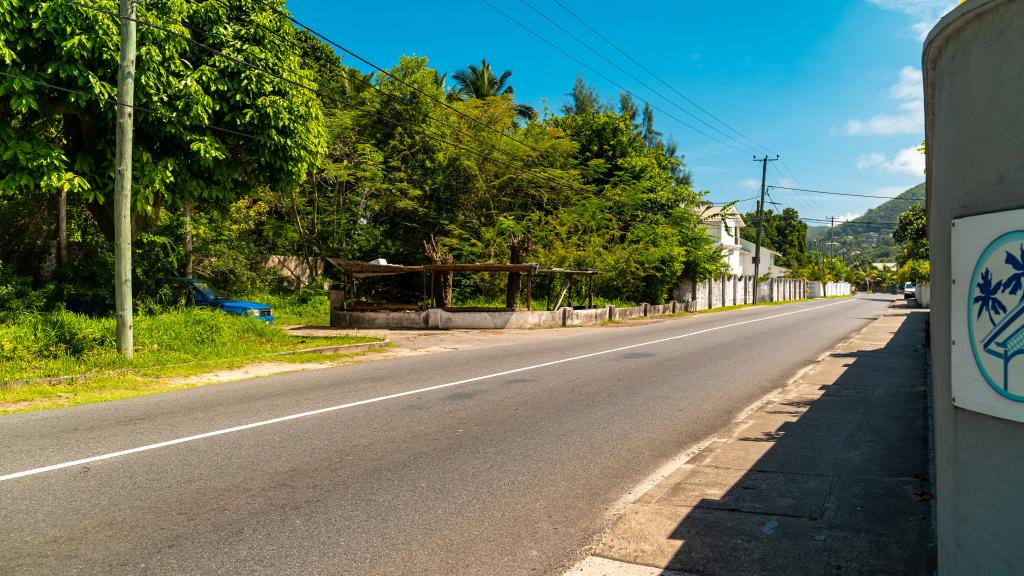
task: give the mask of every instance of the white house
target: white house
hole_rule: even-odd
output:
[[[762,275],[771,273],[771,277],[785,277],[791,270],[776,264],[780,254],[762,246],[760,251],[761,265],[758,272]],[[754,267],[753,258],[755,250],[755,243],[745,239],[740,239],[741,249],[740,254],[742,270],[742,274],[746,276],[754,276]]]
[[[742,217],[734,207],[729,207],[723,216],[721,207],[709,206],[701,212],[707,232],[719,245],[722,249],[724,258],[729,267],[728,274],[739,276],[744,273],[741,260],[740,229],[745,226]]]

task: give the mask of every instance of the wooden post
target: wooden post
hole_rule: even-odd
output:
[[[345,305],[345,310],[352,310],[352,305],[355,301],[356,294],[355,289],[355,280],[354,275],[350,273],[346,273],[346,277],[348,286],[349,298]]]
[[[527,279],[527,309],[532,312],[532,284],[533,274],[528,272]]]
[[[593,276],[588,276],[588,308],[594,308],[593,301]]]
[[[133,112],[136,53],[136,0],[120,0],[120,29],[121,35],[117,98],[118,102],[115,144],[115,176],[113,200],[114,210],[115,303],[116,315],[117,349],[122,356],[130,359],[133,355],[133,326],[131,246],[131,203]]]

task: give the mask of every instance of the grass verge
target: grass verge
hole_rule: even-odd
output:
[[[372,348],[353,352],[332,354],[312,353],[276,357],[272,360],[248,358],[223,359],[198,362],[184,366],[160,367],[122,374],[103,374],[80,380],[49,384],[25,384],[0,389],[0,415],[18,412],[34,411],[109,401],[191,388],[240,379],[244,377],[205,380],[188,378],[214,371],[222,373],[245,367],[260,366],[259,362],[292,365],[297,370],[303,369],[305,364],[316,364],[324,366],[340,366],[358,361],[360,357],[380,352],[386,348]],[[286,368],[279,367],[272,373],[277,374],[290,371]]]
[[[313,355],[321,362],[330,362],[333,354],[273,356],[278,353],[320,347],[374,342],[381,339],[361,336],[295,337],[255,319],[229,315],[215,310],[184,308],[151,315],[138,315],[135,320],[135,350],[133,359],[122,358],[115,350],[115,322],[113,318],[92,318],[64,311],[35,315],[21,315],[0,325],[0,413],[109,400],[188,387],[176,384],[171,380],[197,374],[236,368],[257,362],[294,363]],[[68,380],[54,382],[57,377]]]

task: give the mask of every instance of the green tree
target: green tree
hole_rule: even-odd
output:
[[[581,73],[576,79],[571,92],[569,93],[570,101],[563,105],[562,111],[568,115],[582,115],[601,112],[603,109],[597,89],[587,83]],[[635,117],[630,119],[635,122]]]
[[[914,204],[897,218],[897,225],[892,234],[893,240],[902,246],[899,258],[900,262],[905,262],[916,259],[927,260],[929,256],[929,249],[927,235],[927,214],[924,206],[920,204]]]
[[[216,3],[170,0],[140,7],[132,201],[137,215],[151,215],[169,204],[230,202],[243,190],[263,186],[284,190],[298,186],[323,149],[322,108],[306,88],[300,58],[289,49],[288,39],[295,31],[275,9],[258,0],[244,0],[236,12]],[[0,36],[0,57],[9,76],[0,77],[0,109],[9,120],[0,126],[0,147],[8,152],[0,158],[0,193],[12,194],[35,188],[52,195],[64,191],[87,208],[108,238],[113,234],[113,214],[110,195],[113,164],[119,31],[116,17],[63,1],[9,0],[0,5],[0,22],[4,22],[4,34]],[[253,18],[272,23],[276,33],[252,25]],[[253,69],[256,65],[274,71],[280,78]],[[43,83],[76,91],[62,92]],[[170,32],[149,25],[152,21]],[[196,30],[211,30],[197,37]]]
[[[514,97],[514,87],[507,82],[513,73],[509,70],[503,71],[500,75],[496,75],[486,59],[482,59],[480,65],[470,65],[465,69],[459,70],[451,76],[457,87],[453,90],[456,97],[462,100],[475,99],[484,99],[498,97],[506,97],[510,99]],[[514,104],[517,114],[522,118],[528,120],[535,118],[537,113],[531,106],[524,104]]]
[[[792,208],[784,208],[781,213],[777,213],[770,209],[763,212],[762,245],[780,254],[779,264],[786,267],[799,268],[807,263],[807,224],[801,220],[798,211]],[[757,228],[757,212],[749,212],[743,216],[747,226],[740,231],[745,240],[754,241]]]

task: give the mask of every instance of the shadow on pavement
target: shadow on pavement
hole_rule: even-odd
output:
[[[714,574],[931,574],[935,568],[928,469],[925,327],[927,312],[907,312],[905,321],[891,320],[895,332],[887,342],[875,332],[855,341],[855,351],[834,354],[804,379],[791,398],[756,411],[738,437],[690,460],[693,469],[654,501],[665,514],[687,512],[668,538],[682,544],[664,567],[668,570]]]

